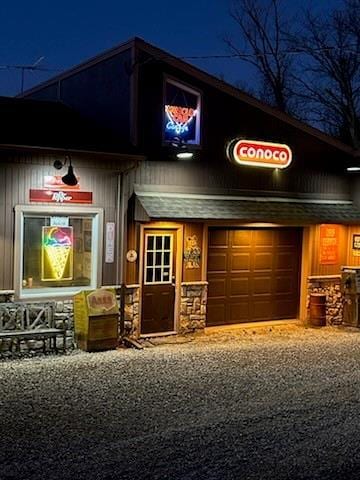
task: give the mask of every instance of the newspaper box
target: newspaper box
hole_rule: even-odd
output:
[[[74,296],[74,311],[75,339],[78,347],[83,350],[88,351],[93,351],[115,349],[118,344],[118,328],[119,310],[115,290],[111,288],[102,288],[91,291],[83,291]]]

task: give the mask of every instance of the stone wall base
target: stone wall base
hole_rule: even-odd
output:
[[[181,285],[181,302],[179,324],[179,333],[181,334],[204,330],[206,323],[207,299],[207,294],[208,282],[183,282]]]
[[[334,275],[330,276],[314,276],[308,277],[307,300],[307,319],[309,319],[309,309],[310,293],[322,293],[326,295],[326,321],[327,325],[339,325],[343,323],[343,297],[341,291],[341,275]]]

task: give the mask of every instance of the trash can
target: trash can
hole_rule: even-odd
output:
[[[326,294],[320,293],[311,293],[310,296],[310,325],[318,327],[326,326]]]
[[[118,345],[118,336],[119,310],[115,290],[111,288],[102,288],[97,290],[83,291],[74,296],[74,312],[75,340],[78,348],[89,352],[95,351],[115,349]]]

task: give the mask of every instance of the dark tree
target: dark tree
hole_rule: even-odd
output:
[[[237,55],[243,60],[254,66],[259,74],[260,82],[255,82],[260,86],[256,92],[258,97],[282,111],[295,114],[296,110],[295,99],[291,86],[294,57],[288,52],[287,44],[290,33],[289,20],[285,15],[281,0],[234,0],[230,9],[230,14],[239,28],[239,35],[235,39],[230,36],[224,38],[225,43],[233,54]]]
[[[306,12],[303,31],[296,36],[290,37],[291,47],[300,53],[296,78],[297,96],[307,104],[308,121],[341,139],[356,148],[360,147],[360,126],[359,121],[360,111],[360,1],[348,0],[341,9],[336,9],[327,15],[316,16],[310,11]]]

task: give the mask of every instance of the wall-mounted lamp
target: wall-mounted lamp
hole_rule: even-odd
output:
[[[191,150],[190,152],[188,145],[187,147],[187,142],[182,139],[178,137],[174,137],[174,139],[171,144],[173,148],[174,147],[176,154],[177,159],[184,160],[189,160],[193,158],[194,154]]]
[[[78,182],[73,170],[73,169],[70,156],[66,155],[64,161],[59,160],[55,160],[53,164],[54,168],[58,169],[59,170],[65,166],[67,162],[69,162],[68,171],[62,178],[63,183],[70,186],[76,186]]]

